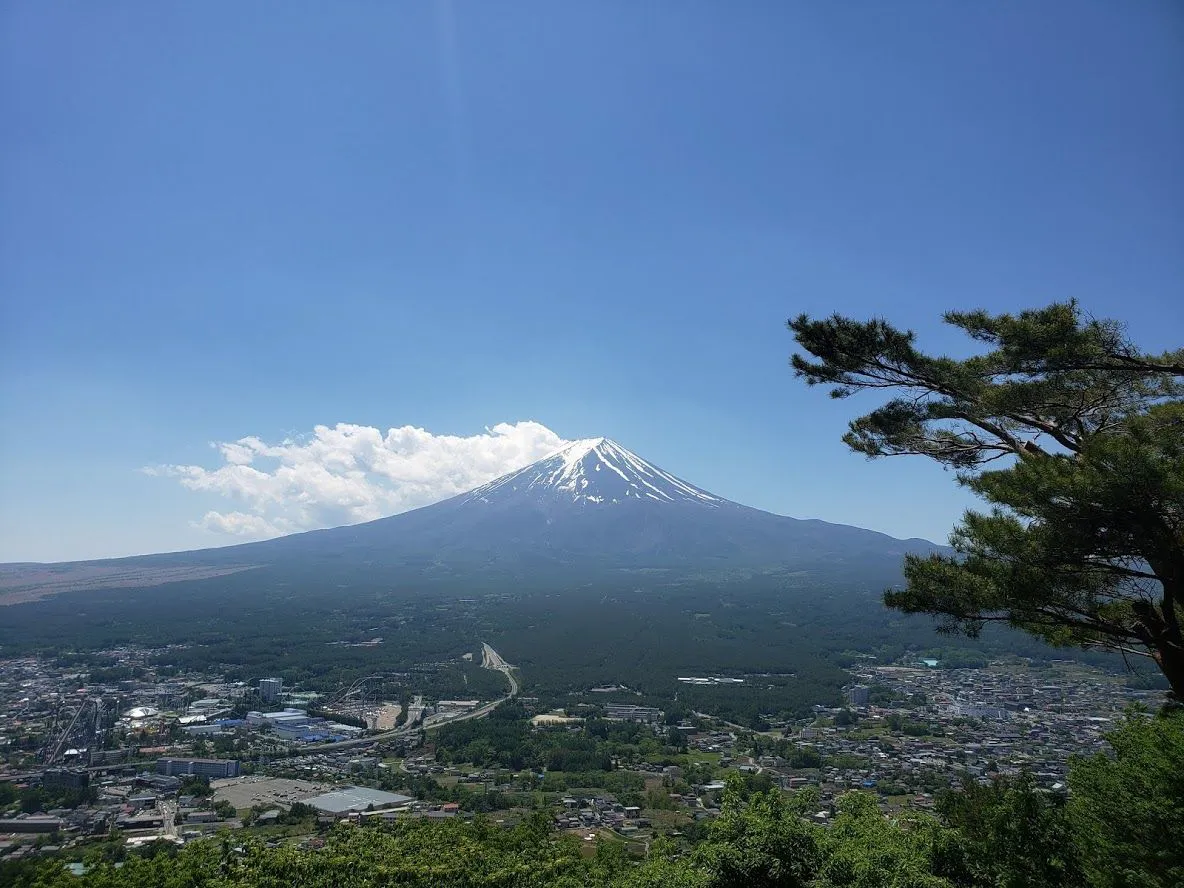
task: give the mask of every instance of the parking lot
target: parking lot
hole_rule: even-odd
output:
[[[334,788],[332,784],[310,781],[251,776],[210,781],[215,793],[215,801],[226,800],[237,809],[246,809],[258,804],[286,808],[294,802],[322,794]]]

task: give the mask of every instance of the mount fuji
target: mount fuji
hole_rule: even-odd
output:
[[[897,575],[904,553],[932,551],[938,547],[925,540],[902,540],[860,528],[776,515],[724,499],[661,469],[607,437],[572,442],[551,455],[474,490],[422,508],[367,523],[308,532],[262,542],[154,558],[184,559],[190,564],[237,563],[293,565],[311,559],[359,569],[407,569],[434,575],[478,572],[482,570],[524,575],[545,567],[586,573],[591,570],[650,569],[699,572],[705,569],[784,570],[821,571],[832,575],[873,574],[879,578]]]
[[[925,636],[882,609],[881,590],[900,581],[903,555],[938,548],[925,540],[902,540],[861,528],[780,516],[737,503],[685,481],[605,437],[572,442],[538,461],[458,496],[379,520],[228,547],[59,565],[12,565],[0,573],[0,604],[16,604],[0,623],[0,647],[177,643],[177,662],[237,664],[243,670],[319,676],[364,669],[370,674],[453,657],[470,639],[495,637],[542,687],[558,693],[614,682],[675,690],[674,676],[724,669],[795,674],[782,706],[807,707],[819,699],[838,700],[837,688],[848,677],[825,659],[826,651],[854,650],[872,638],[884,644]],[[753,721],[771,704],[749,697]],[[354,649],[380,635],[391,643]]]
[[[525,498],[537,502],[547,498],[564,503],[595,505],[639,503],[648,500],[660,503],[688,503],[717,507],[727,502],[656,467],[609,439],[603,437],[575,441],[549,456],[518,471],[503,476],[463,497],[464,501],[488,503],[514,497],[520,490]]]
[[[642,587],[641,575],[676,583],[684,579],[720,584],[760,576],[781,577],[802,588],[877,591],[900,580],[903,556],[910,552],[924,554],[941,548],[923,539],[902,540],[863,528],[781,516],[730,501],[675,476],[606,437],[576,441],[538,461],[466,493],[418,509],[373,521],[221,548],[56,565],[9,565],[0,579],[0,599],[31,600],[75,589],[153,587],[186,581],[199,593],[226,575],[247,571],[249,585],[273,577],[285,587],[331,584],[331,588],[448,588],[507,592],[635,582]]]

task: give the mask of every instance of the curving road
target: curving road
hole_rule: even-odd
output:
[[[507,699],[514,697],[518,694],[519,686],[512,672],[513,667],[509,664],[487,643],[483,643],[483,668],[493,669],[504,672],[510,686],[510,690]]]
[[[513,673],[513,667],[509,664],[487,643],[483,643],[482,660],[482,667],[499,671],[505,675],[510,686],[507,696],[493,701],[463,714],[442,717],[431,716],[421,724],[404,725],[394,730],[361,738],[305,747],[301,750],[301,754],[362,747],[383,741],[411,735],[420,729],[429,730],[460,721],[484,717],[500,704],[516,696],[519,691],[519,685]]]

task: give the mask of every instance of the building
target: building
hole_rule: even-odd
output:
[[[478,707],[480,701],[476,700],[440,700],[437,704],[437,711],[442,712],[447,710],[456,711],[465,711],[474,709]]]
[[[195,723],[181,726],[182,732],[189,736],[219,735],[225,732],[219,723],[203,723]]]
[[[50,833],[59,831],[64,828],[64,821],[57,817],[23,817],[19,818],[0,820],[0,833]]]
[[[281,678],[265,678],[260,680],[259,685],[259,691],[261,699],[265,702],[276,702],[281,698],[283,689],[283,683]]]
[[[147,787],[162,793],[169,793],[174,792],[180,788],[181,784],[180,778],[158,774],[141,774],[136,777],[137,782],[143,784]]]
[[[335,816],[343,816],[353,813],[359,813],[371,809],[382,809],[403,806],[415,800],[411,797],[387,792],[367,787],[351,786],[303,800],[304,803],[316,809],[320,813]]]
[[[329,722],[322,718],[311,718],[307,717],[303,719],[279,720],[272,724],[272,732],[278,737],[286,740],[307,742],[311,738],[315,739],[328,737],[333,732]]]
[[[149,829],[156,830],[163,826],[163,815],[158,811],[153,811],[130,815],[121,816],[116,819],[116,826],[122,830],[145,830]]]
[[[870,697],[869,687],[858,685],[847,690],[847,699],[852,706],[863,708],[868,706]]]
[[[240,776],[240,763],[236,760],[224,760],[193,758],[160,758],[157,763],[157,773],[169,776],[197,776],[211,779],[235,777]]]
[[[280,711],[270,712],[251,711],[247,713],[245,721],[248,726],[259,728],[273,728],[280,725],[292,725],[307,724],[311,719],[305,710],[289,708]]]
[[[1006,720],[1010,718],[1010,714],[1005,707],[971,702],[964,700],[955,700],[950,709],[952,714],[957,717],[973,718],[995,720]]]
[[[216,822],[219,820],[219,816],[215,811],[204,810],[185,811],[184,818],[185,823],[203,823]]]
[[[631,705],[624,705],[610,704],[605,707],[605,718],[610,719],[639,722],[652,725],[660,722],[663,713],[656,708]]]
[[[89,784],[89,773],[83,769],[61,768],[49,768],[42,774],[42,785],[46,787],[73,789],[85,789]]]
[[[157,717],[160,713],[155,707],[147,706],[138,706],[130,709],[123,713],[123,717],[134,721],[149,719]]]
[[[89,755],[89,761],[92,766],[99,766],[119,763],[125,761],[131,757],[132,749],[128,747],[109,750],[91,749]]]

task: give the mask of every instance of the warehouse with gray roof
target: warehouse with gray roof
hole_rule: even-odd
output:
[[[414,801],[413,797],[383,791],[367,787],[350,786],[306,799],[304,803],[325,814],[340,815],[365,811],[371,808],[378,809],[397,807]]]

